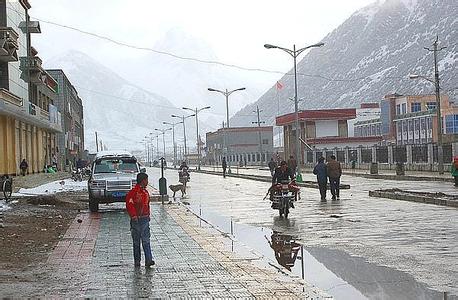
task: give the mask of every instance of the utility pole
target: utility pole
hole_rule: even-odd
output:
[[[438,170],[439,174],[444,174],[444,168],[443,145],[443,125],[441,113],[440,87],[439,82],[439,73],[437,61],[437,52],[447,48],[445,47],[438,49],[438,37],[437,35],[433,45],[433,49],[428,49],[430,48],[425,47],[426,50],[433,52],[434,58],[434,64],[435,78],[434,82],[435,86],[436,102],[437,116],[438,138]]]
[[[97,131],[96,130],[95,132],[95,136],[96,146],[96,151],[99,152],[98,136]]]
[[[256,110],[257,111],[252,111],[257,114],[257,120],[256,122],[252,122],[252,124],[257,124],[258,126],[259,145],[260,151],[261,165],[263,161],[262,141],[261,131],[260,129],[261,123],[265,123],[264,121],[260,121],[260,112],[262,112],[262,109],[261,111],[257,105]]]

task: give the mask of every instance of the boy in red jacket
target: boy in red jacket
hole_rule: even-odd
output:
[[[152,254],[150,242],[150,228],[149,224],[150,220],[150,205],[149,207],[150,199],[149,194],[146,188],[148,184],[148,175],[145,173],[139,173],[137,176],[137,183],[126,196],[126,205],[127,211],[131,219],[130,222],[130,227],[133,243],[134,265],[139,268],[141,259],[140,240],[142,245],[145,257],[145,267],[152,267],[155,263]]]

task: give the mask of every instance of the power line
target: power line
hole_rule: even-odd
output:
[[[35,17],[33,18],[44,23],[71,30],[103,40],[113,43],[117,45],[134,49],[139,50],[147,51],[171,57],[182,60],[191,61],[200,63],[218,65],[237,69],[245,71],[251,71],[275,74],[291,76],[294,74],[283,72],[282,71],[248,67],[211,60],[182,56],[176,54],[147,47],[139,46],[116,40],[112,38],[92,32],[80,29],[75,27],[54,22]],[[328,81],[343,82],[361,81],[362,80],[370,79],[370,76],[364,77],[347,79],[337,78],[332,78],[317,74],[297,73],[298,75],[323,79]],[[383,77],[386,78],[399,79],[403,76],[393,76],[391,77]]]

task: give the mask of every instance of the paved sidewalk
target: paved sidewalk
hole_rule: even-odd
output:
[[[136,298],[143,297],[166,298],[189,297],[207,298],[211,297],[226,298],[293,298],[322,299],[328,296],[293,275],[283,273],[274,268],[251,263],[260,259],[253,252],[237,253],[231,251],[230,240],[217,231],[210,228],[184,207],[177,204],[163,206],[152,203],[151,240],[156,265],[153,269],[134,268],[128,217],[123,209],[103,211],[97,214],[82,213],[77,217],[50,256],[48,261],[53,275],[53,283],[45,284],[41,290],[18,292],[15,296],[102,297],[123,297]]]

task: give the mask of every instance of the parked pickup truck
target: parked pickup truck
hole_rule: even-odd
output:
[[[89,201],[89,208],[91,212],[97,212],[99,208],[100,203],[124,202],[126,195],[129,191],[136,183],[136,177],[139,172],[146,172],[146,168],[140,168],[140,165],[135,157],[131,154],[127,152],[106,151],[102,151],[97,153],[92,164],[92,168],[91,175],[88,181]]]

